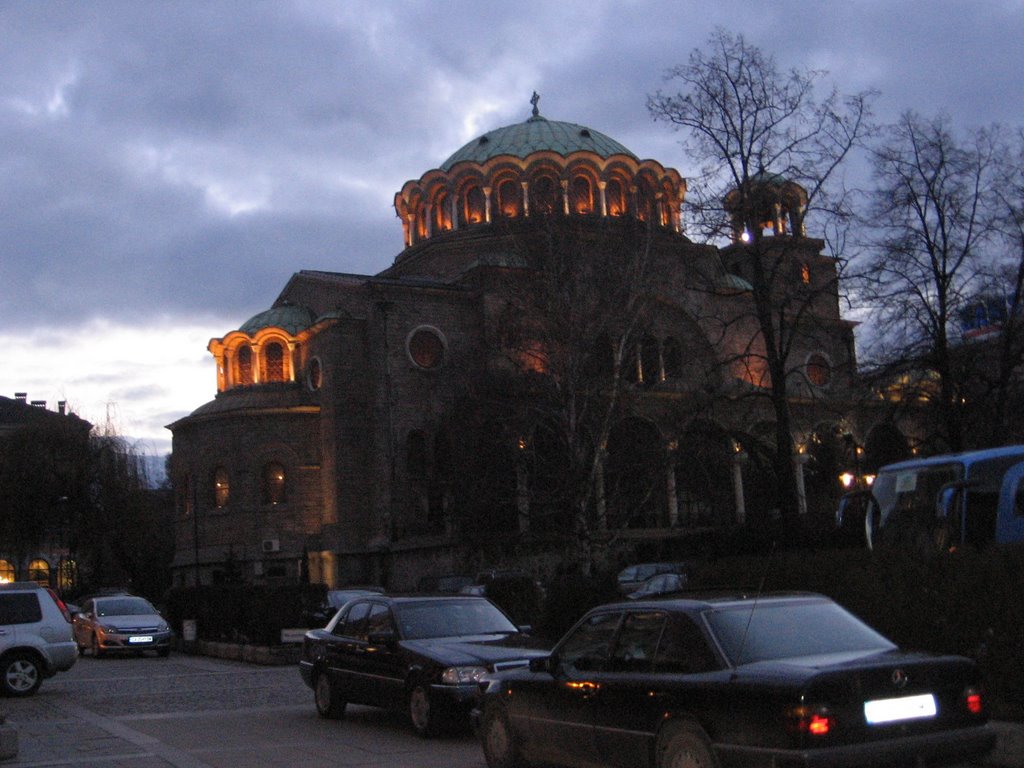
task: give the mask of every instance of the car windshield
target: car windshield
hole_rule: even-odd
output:
[[[96,616],[110,616],[133,615],[156,614],[156,610],[149,602],[142,598],[134,597],[124,597],[96,601]]]
[[[738,665],[761,661],[839,653],[888,650],[896,648],[891,642],[838,605],[829,601],[812,602],[752,603],[709,611],[705,614],[710,627],[733,664]]]
[[[490,634],[506,634],[518,632],[516,626],[494,605],[483,599],[445,600],[427,601],[403,604],[396,610],[401,636],[406,639],[419,639]]]

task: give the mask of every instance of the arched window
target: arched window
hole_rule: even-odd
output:
[[[512,180],[504,180],[498,187],[498,209],[501,215],[507,218],[515,218],[520,216],[522,212],[521,196],[521,192],[519,184]]]
[[[278,462],[270,462],[263,466],[262,477],[262,500],[264,504],[282,504],[287,501],[286,486],[286,475],[284,466]]]
[[[551,215],[557,210],[558,192],[558,186],[553,178],[547,175],[536,177],[530,184],[530,209],[531,215]]]
[[[219,467],[214,471],[213,480],[213,494],[215,507],[219,508],[223,508],[227,506],[229,499],[229,478],[227,470],[223,467]]]
[[[31,560],[28,567],[28,577],[30,581],[34,581],[44,586],[49,586],[50,582],[50,567],[48,561],[41,559]]]
[[[485,198],[482,190],[479,186],[474,184],[466,188],[464,192],[464,200],[462,214],[463,217],[462,224],[477,224],[485,222]]]
[[[594,207],[593,190],[589,179],[585,176],[580,175],[574,178],[571,183],[570,188],[570,210],[576,214],[585,215],[593,213]]]
[[[433,220],[433,224],[435,232],[448,231],[452,229],[452,225],[450,205],[450,199],[447,193],[442,192],[435,198],[432,210]]]
[[[78,585],[78,572],[76,560],[64,558],[59,561],[57,572],[57,577],[58,581],[57,586],[62,592],[72,589]]]
[[[14,582],[16,579],[16,573],[13,564],[7,560],[0,559],[0,583],[5,583]]]
[[[661,380],[661,369],[659,355],[659,347],[657,339],[651,336],[645,336],[641,342],[641,370],[640,374],[643,383],[647,386],[651,386],[657,383]]]
[[[253,383],[253,356],[251,347],[248,345],[241,345],[237,351],[237,359],[238,385],[248,385]]]
[[[663,340],[662,355],[665,379],[676,379],[681,377],[683,367],[681,346],[678,340],[673,337],[669,337]]]
[[[824,387],[828,386],[832,378],[832,369],[829,360],[823,355],[819,353],[814,353],[809,356],[805,367],[807,379],[814,387]]]
[[[264,355],[266,370],[266,381],[271,382],[282,382],[286,380],[284,364],[284,348],[282,344],[278,342],[271,342],[265,345]]]
[[[642,221],[654,221],[655,199],[650,189],[646,184],[640,183],[637,187],[637,206],[636,217]]]
[[[609,217],[620,217],[626,214],[627,209],[625,191],[622,182],[617,179],[613,179],[608,182],[605,192],[606,203]]]

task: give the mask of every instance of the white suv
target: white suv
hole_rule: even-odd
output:
[[[43,679],[71,668],[77,659],[77,650],[72,634],[72,628],[67,610],[52,591],[32,582],[0,583],[0,691],[9,696],[29,696],[37,691]]]

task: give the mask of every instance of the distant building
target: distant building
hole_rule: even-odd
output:
[[[557,565],[558,511],[538,503],[536,478],[505,459],[529,435],[509,436],[506,454],[495,452],[492,469],[508,496],[476,522],[502,543],[502,563],[483,562],[465,538],[459,495],[464,467],[452,466],[465,397],[475,383],[499,370],[543,381],[549,348],[512,356],[504,330],[507,291],[527,289],[554,233],[572,248],[629,248],[643,232],[659,293],[627,362],[628,393],[603,455],[597,528],[608,543],[635,552],[663,546],[697,528],[737,523],[763,502],[755,490],[756,461],[745,465],[734,436],[768,437],[772,417],[763,395],[768,383],[751,318],[751,253],[738,226],[727,248],[695,244],[686,236],[681,211],[687,185],[677,171],[638,157],[618,142],[591,128],[541,117],[536,108],[528,120],[482,134],[394,196],[406,246],[387,270],[373,276],[302,270],[291,277],[272,306],[208,345],[217,365],[216,397],[168,427],[173,433],[172,478],[177,498],[175,581],[211,583],[236,573],[251,581],[311,579],[332,584],[377,582],[405,590],[421,575],[528,562],[537,571]],[[765,241],[785,250],[786,290],[808,297],[802,344],[790,352],[796,439],[803,444],[824,422],[834,426],[849,413],[855,366],[852,324],[840,317],[835,263],[804,230],[806,196],[800,186],[767,175],[753,180],[764,206]],[[643,514],[622,514],[628,495],[643,492],[646,498],[630,500]],[[520,332],[531,321],[518,317]]]
[[[67,411],[65,402],[59,402],[57,412],[47,409],[45,401],[29,401],[26,393],[15,393],[15,398],[0,397],[0,582],[31,580],[60,589],[74,586],[77,570],[69,549],[70,500],[67,495],[76,482],[75,467],[80,466],[92,427],[90,423]]]

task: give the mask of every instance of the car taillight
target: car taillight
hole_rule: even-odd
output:
[[[68,623],[72,623],[72,618],[68,609],[65,603],[56,593],[53,589],[47,587],[46,590],[54,601],[65,619]]]
[[[790,709],[787,713],[788,729],[793,733],[804,734],[814,737],[823,737],[832,731],[835,726],[835,717],[824,707],[797,706]]]
[[[963,692],[963,699],[967,709],[970,713],[978,715],[984,711],[984,704],[981,692],[977,688],[969,687]]]

